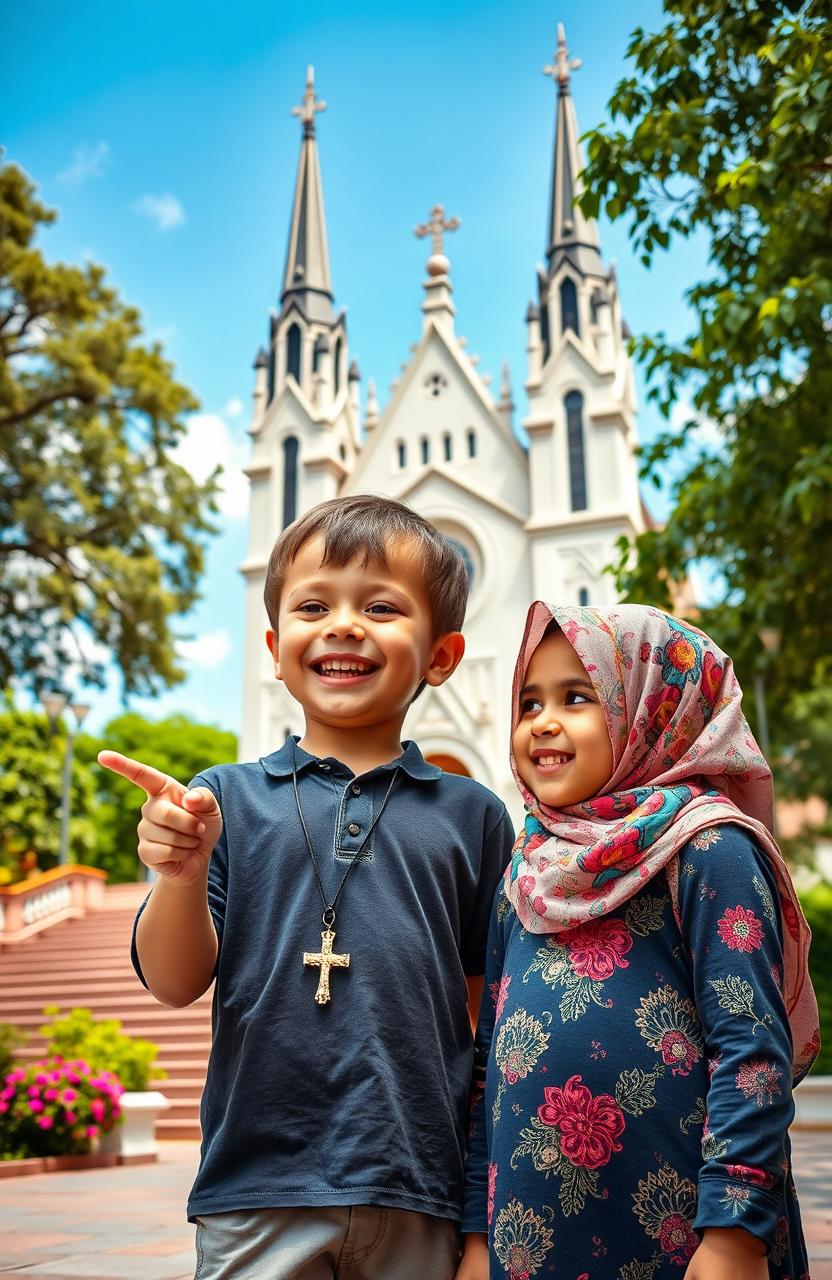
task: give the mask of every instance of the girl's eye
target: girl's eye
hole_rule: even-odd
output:
[[[527,698],[521,701],[521,714],[524,715],[536,712],[542,708],[542,704],[538,699],[532,698]]]
[[[566,705],[580,705],[583,703],[591,703],[592,699],[589,695],[575,690],[568,691],[565,701]]]

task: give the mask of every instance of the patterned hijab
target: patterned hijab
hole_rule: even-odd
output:
[[[613,773],[601,794],[560,811],[539,803],[519,776],[512,746],[512,769],[528,812],[505,877],[505,891],[525,929],[534,934],[558,933],[617,909],[664,869],[678,921],[678,861],[675,854],[702,829],[730,822],[747,829],[769,859],[778,889],[783,928],[784,997],[792,1028],[798,1076],[817,1053],[817,1007],[807,968],[810,932],[773,834],[773,793],[771,773],[741,711],[742,694],[730,660],[703,632],[654,608],[627,604],[605,609],[550,606],[538,600],[529,610],[513,683],[512,736],[519,719],[519,696],[531,657],[552,621],[558,624],[587,671],[603,707],[613,749]]]

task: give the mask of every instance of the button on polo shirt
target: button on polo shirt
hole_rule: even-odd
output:
[[[446,774],[425,762],[415,744],[407,743],[401,757],[357,778],[336,759],[317,760],[291,739],[278,751],[256,763],[214,767],[191,782],[212,788],[223,811],[224,829],[209,866],[208,902],[220,942],[213,1007],[214,1036],[201,1112],[203,1135],[201,1163],[188,1206],[189,1217],[215,1212],[295,1205],[377,1204],[458,1219],[461,1206],[463,1136],[472,1061],[464,975],[483,973],[489,909],[496,883],[509,857],[514,833],[502,802],[473,780]],[[334,951],[350,954],[350,965],[330,973],[331,1003],[321,1007],[313,1000],[321,971],[303,963],[303,952],[320,952],[323,905],[295,804],[291,777],[294,746],[299,795],[328,903],[345,881],[336,908]],[[364,845],[396,769],[400,770],[387,807]]]

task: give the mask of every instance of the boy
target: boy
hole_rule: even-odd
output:
[[[403,505],[380,497],[360,496],[323,503],[286,529],[275,545],[266,574],[267,640],[276,673],[305,710],[305,733],[256,763],[213,767],[186,787],[136,762],[106,751],[98,759],[148,791],[139,830],[139,856],[159,877],[136,922],[132,957],[141,980],[161,1002],[180,1008],[198,998],[216,975],[213,1043],[202,1107],[203,1154],[187,1213],[197,1225],[198,1280],[333,1280],[450,1280],[457,1268],[463,1137],[472,1055],[466,997],[477,1015],[490,902],[514,840],[504,805],[481,785],[426,764],[415,744],[399,740],[406,710],[425,684],[444,684],[462,658],[467,580],[461,556],[429,523]]]

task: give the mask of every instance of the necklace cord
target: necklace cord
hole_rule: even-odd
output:
[[[332,902],[328,904],[322,879],[315,857],[311,840],[301,805],[299,795],[295,743],[292,739],[292,760],[293,768],[292,775],[294,795],[299,819],[302,827],[324,907],[323,922],[326,928],[332,928],[335,918],[335,908],[350,872],[364,850],[387,805],[388,801],[401,771],[400,766],[396,766],[380,808],[372,822],[362,843],[355,852],[344,873]]]

